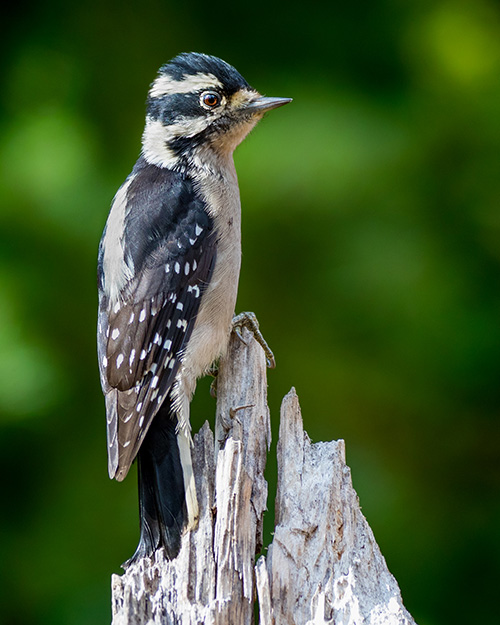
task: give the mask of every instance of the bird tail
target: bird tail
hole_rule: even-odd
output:
[[[125,568],[143,557],[151,557],[156,549],[164,547],[168,558],[173,559],[178,555],[184,530],[194,528],[198,515],[198,509],[191,458],[191,436],[178,426],[177,414],[171,408],[172,403],[168,397],[153,420],[137,455],[139,496],[140,530],[140,539],[135,554],[122,566]]]

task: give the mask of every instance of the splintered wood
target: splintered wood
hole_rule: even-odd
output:
[[[264,472],[270,441],[270,423],[267,402],[266,363],[264,353],[246,329],[243,334],[245,344],[233,334],[227,356],[220,364],[217,385],[217,413],[214,437],[207,422],[194,438],[193,460],[200,511],[199,524],[195,531],[184,535],[180,553],[174,561],[167,561],[162,551],[133,565],[122,576],[112,575],[112,625],[249,625],[255,622],[255,606],[257,602],[260,625],[413,625],[414,621],[403,605],[397,582],[390,573],[360,507],[345,460],[344,441],[312,444],[303,429],[298,399],[294,389],[283,399],[278,446],[278,481],[274,537],[267,554],[254,561],[262,546],[263,515],[266,508],[267,488]]]

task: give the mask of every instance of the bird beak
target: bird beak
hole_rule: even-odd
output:
[[[256,99],[249,102],[242,110],[242,112],[249,113],[262,114],[268,111],[282,106],[291,102],[293,100],[290,98],[268,97],[261,96]]]

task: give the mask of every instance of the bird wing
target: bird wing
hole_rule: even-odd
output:
[[[112,302],[101,288],[98,336],[99,363],[102,383],[106,398],[109,475],[120,480],[124,478],[137,453],[151,422],[170,390],[181,362],[181,356],[193,329],[202,294],[210,280],[216,257],[216,239],[212,221],[200,199],[189,184],[178,186],[178,180],[167,178],[154,185],[155,192],[148,191],[147,197],[133,189],[151,187],[148,180],[138,181],[129,187],[127,198],[127,216],[125,220],[124,251],[135,268],[134,277],[122,288],[118,301]],[[136,233],[147,230],[149,237],[138,237]],[[146,201],[147,211],[143,209]]]

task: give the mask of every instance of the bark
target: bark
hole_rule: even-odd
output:
[[[233,334],[228,353],[219,366],[215,439],[207,422],[194,438],[193,460],[200,511],[198,530],[184,535],[179,556],[173,561],[166,560],[162,551],[133,565],[121,576],[112,576],[112,597],[113,625],[249,625],[254,622],[254,609],[258,603],[260,625],[364,625],[412,625],[414,621],[404,607],[396,580],[390,573],[360,508],[345,461],[344,441],[312,444],[304,430],[297,396],[294,389],[283,399],[278,447],[278,484],[275,533],[267,557],[261,556],[256,564],[255,559],[262,546],[262,527],[268,492],[264,472],[270,441],[270,423],[267,402],[266,363],[264,353],[248,331],[243,331],[244,343]]]

